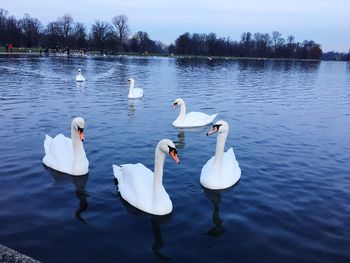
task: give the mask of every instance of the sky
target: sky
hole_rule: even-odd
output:
[[[251,32],[270,33],[274,31],[279,31],[285,39],[289,35],[294,35],[296,41],[313,40],[321,45],[324,52],[331,51],[348,52],[350,48],[350,0],[344,0],[173,0],[93,0],[60,0],[56,1],[46,0],[25,1],[21,0],[3,0],[0,7],[7,10],[19,20],[26,12],[31,16],[39,19],[45,26],[48,22],[53,21],[67,13],[71,14],[75,22],[83,22],[89,30],[95,20],[111,22],[112,17],[122,14],[128,16],[131,33],[139,31],[146,31],[152,40],[159,40],[166,44],[173,43],[178,36],[186,32],[193,33],[207,33],[214,32],[219,37],[229,37],[233,40],[239,40],[242,32]]]

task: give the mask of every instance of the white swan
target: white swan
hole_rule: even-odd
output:
[[[135,207],[150,214],[159,215],[164,215],[169,214],[172,210],[172,203],[162,183],[164,162],[166,153],[169,153],[172,158],[178,163],[180,163],[174,143],[170,140],[164,139],[159,142],[155,150],[155,156],[154,173],[149,169],[140,163],[134,164],[126,164],[119,166],[113,165],[114,176],[118,179],[118,188],[122,198]]]
[[[132,78],[128,79],[128,81],[130,85],[129,91],[128,98],[138,98],[143,97],[143,89],[139,88],[134,88],[135,82],[136,81]]]
[[[211,123],[215,118],[218,114],[208,115],[207,114],[200,112],[191,112],[187,114],[186,113],[186,108],[184,100],[180,98],[179,98],[174,101],[173,106],[173,110],[178,106],[180,106],[180,112],[177,118],[172,124],[173,126],[181,128],[190,127],[197,127],[204,126]]]
[[[80,117],[73,118],[71,125],[71,138],[68,138],[61,134],[58,135],[53,138],[47,135],[44,142],[45,155],[42,161],[47,166],[55,170],[65,173],[73,175],[84,175],[88,173],[89,160],[87,160],[84,148],[82,141],[84,140],[84,119]]]
[[[227,136],[229,130],[229,126],[227,122],[221,120],[217,122],[207,134],[208,135],[218,132],[216,148],[215,156],[208,160],[206,164],[203,167],[201,172],[200,181],[201,185],[206,188],[215,190],[224,189],[229,187],[235,184],[240,178],[241,174],[241,170],[237,161],[236,160],[235,155],[231,147],[227,152],[224,152],[224,149]]]
[[[85,79],[81,72],[81,69],[78,69],[78,75],[76,77],[76,81],[79,82],[84,82],[85,80]]]

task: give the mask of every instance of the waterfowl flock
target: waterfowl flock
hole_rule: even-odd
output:
[[[112,165],[114,177],[118,180],[118,189],[120,194],[123,199],[133,206],[145,212],[156,215],[165,215],[172,212],[173,205],[163,185],[163,171],[164,163],[167,153],[178,165],[180,162],[174,142],[168,139],[162,139],[158,143],[155,149],[155,153],[154,170],[152,171],[141,163],[133,164]],[[58,134],[53,138],[46,134],[44,142],[45,155],[42,161],[45,165],[57,171],[75,176],[79,176],[87,174],[89,170],[89,163],[83,145],[85,120],[81,117],[77,117],[72,120],[71,127],[71,138],[67,138],[62,134]],[[218,120],[207,133],[208,136],[217,133],[217,139],[215,155],[206,162],[202,168],[200,178],[200,184],[207,189],[217,190],[231,187],[240,180],[241,171],[232,147],[225,152],[225,145],[229,130],[229,125],[226,121]],[[179,117],[171,124],[175,127],[185,128],[194,127],[201,127],[212,123],[218,114],[207,115],[201,112],[194,112],[186,113],[186,107],[183,99],[179,98],[173,102],[173,109],[180,108]],[[130,84],[128,98],[133,99],[143,97],[143,89],[133,87],[135,83],[134,79],[130,78],[127,82]],[[76,80],[78,82],[86,81],[79,68]]]

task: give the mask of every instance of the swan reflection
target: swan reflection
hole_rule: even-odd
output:
[[[120,200],[126,209],[126,211],[134,216],[150,217],[150,220],[154,237],[154,241],[152,245],[152,250],[154,254],[158,257],[163,260],[171,260],[171,257],[168,256],[164,254],[160,251],[164,246],[164,240],[161,231],[161,225],[163,225],[167,224],[171,221],[172,213],[162,216],[152,215],[144,212],[138,209],[131,205],[127,202],[119,195]],[[116,179],[115,178],[115,182],[116,186],[118,184]]]
[[[174,143],[178,149],[183,149],[185,146],[185,134],[184,130],[179,129],[178,132],[178,140],[176,141],[174,141]]]
[[[85,82],[76,82],[76,86],[79,92],[82,93],[84,92],[85,88]]]
[[[213,204],[212,221],[214,225],[206,234],[212,237],[220,237],[224,232],[223,221],[221,220],[219,212],[221,200],[221,194],[223,190],[212,190],[204,188],[204,192],[207,197],[211,202]]]
[[[54,180],[55,184],[64,184],[70,182],[72,182],[75,188],[75,194],[79,201],[79,206],[75,212],[75,218],[80,221],[84,223],[86,223],[85,219],[82,217],[82,213],[88,210],[88,202],[87,198],[90,196],[86,193],[86,187],[88,179],[88,174],[81,176],[74,176],[56,171],[44,165],[43,166],[47,172],[51,175]]]
[[[129,99],[128,102],[128,116],[130,117],[134,117],[135,113],[135,103],[133,99]]]

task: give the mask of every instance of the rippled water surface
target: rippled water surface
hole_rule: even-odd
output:
[[[0,243],[45,262],[141,262],[161,262],[165,260],[182,262],[350,262],[350,65],[342,62],[309,62],[234,60],[195,60],[160,58],[124,58],[2,57],[0,64]],[[153,170],[155,144],[165,137],[176,142],[181,161],[179,166],[167,156],[164,171],[164,185],[173,203],[174,208],[172,214],[162,217],[148,215],[134,209],[122,201],[115,184],[111,165],[140,161]],[[231,126],[225,148],[233,147],[242,171],[241,179],[237,185],[224,191],[211,191],[203,189],[199,182],[201,168],[214,153],[217,138],[204,136],[209,127],[191,130],[176,130],[171,124],[179,112],[171,110],[171,103],[180,96],[186,101],[188,110],[219,114],[217,118],[226,120]],[[85,120],[85,148],[90,164],[89,176],[73,177],[45,168],[41,161],[44,154],[43,144],[45,133],[53,136],[59,133],[69,136],[71,118],[81,115]],[[142,100],[127,100],[129,76],[136,80],[136,86],[144,88],[145,96]],[[79,67],[88,81],[81,85],[75,84],[75,75]]]

